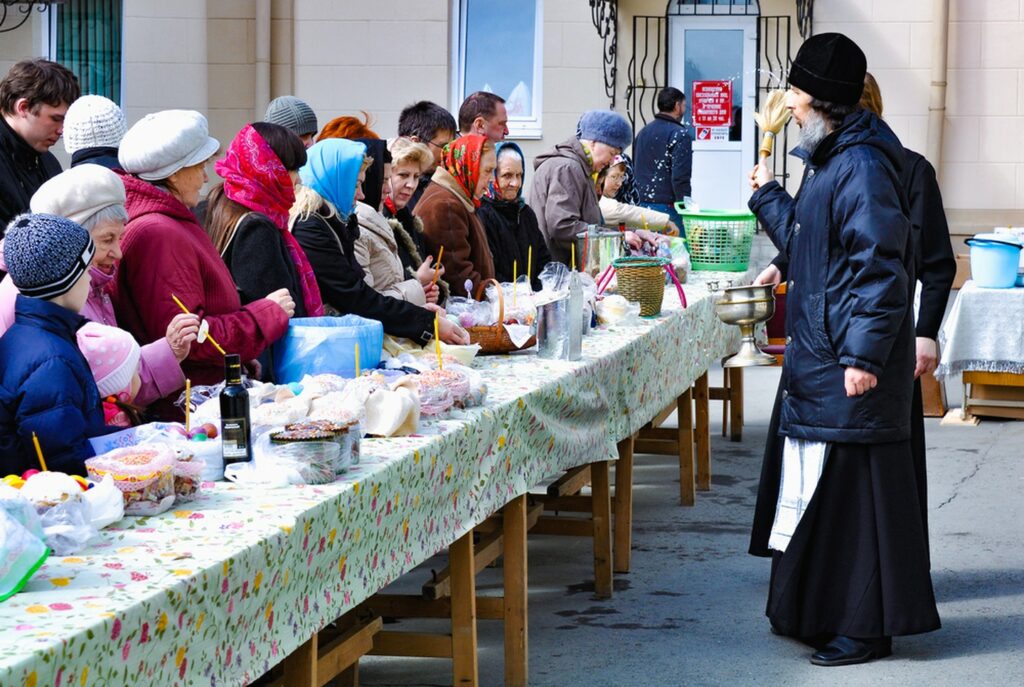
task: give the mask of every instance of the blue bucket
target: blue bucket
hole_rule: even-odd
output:
[[[1015,286],[1022,247],[1015,237],[1006,235],[989,233],[976,235],[975,237],[966,239],[965,243],[970,246],[971,270],[972,279],[977,286],[987,288],[1011,288]]]
[[[381,360],[384,333],[381,322],[349,314],[337,317],[293,318],[284,337],[274,345],[275,381],[280,384],[299,382],[305,374],[331,373],[350,378],[354,376],[355,366],[355,344],[359,343],[360,369],[365,370],[375,368]]]

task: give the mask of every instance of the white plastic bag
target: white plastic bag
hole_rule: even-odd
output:
[[[95,486],[82,494],[82,499],[89,505],[89,519],[92,526],[98,530],[103,528],[120,520],[124,517],[124,501],[121,492],[116,487],[112,476],[108,474]]]

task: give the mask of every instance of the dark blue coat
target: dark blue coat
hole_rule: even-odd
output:
[[[76,331],[86,320],[78,314],[51,302],[18,295],[15,308],[15,323],[0,339],[0,474],[19,473],[31,468],[39,469],[31,434],[36,432],[49,470],[85,475],[83,461],[95,454],[87,439],[113,431],[105,425],[100,396],[88,364],[77,346]]]
[[[789,257],[785,328],[789,336],[785,358],[780,433],[797,438],[827,442],[878,443],[908,440],[915,355],[913,309],[913,261],[910,224],[899,176],[904,151],[898,139],[881,119],[865,110],[852,114],[809,155],[803,154],[806,167],[802,184],[795,200],[775,181],[765,185],[752,195],[749,204],[779,249]],[[845,367],[857,367],[877,375],[877,387],[858,397],[846,397],[844,385]]]
[[[673,204],[691,194],[692,144],[687,128],[679,122],[665,114],[659,114],[638,133],[633,147],[634,159],[635,183],[640,203]]]

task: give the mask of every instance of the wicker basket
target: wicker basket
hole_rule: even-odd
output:
[[[640,316],[651,317],[660,314],[665,288],[665,266],[670,262],[666,258],[654,257],[624,257],[613,261],[617,276],[617,292],[631,302],[639,302],[641,306]]]
[[[536,336],[531,336],[522,347],[516,347],[510,338],[503,325],[504,319],[504,299],[503,290],[500,283],[493,279],[481,283],[476,296],[477,300],[483,300],[487,284],[492,283],[496,286],[499,307],[497,324],[488,326],[476,326],[467,328],[471,343],[481,345],[480,354],[505,354],[529,348],[536,344]]]

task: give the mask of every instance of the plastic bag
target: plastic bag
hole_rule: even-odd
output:
[[[546,264],[538,277],[542,284],[544,291],[553,292],[555,298],[560,297],[568,292],[570,275],[571,271],[567,266],[559,262],[553,261]]]
[[[39,513],[45,542],[56,555],[63,556],[71,555],[85,548],[93,537],[98,533],[98,529],[92,525],[90,518],[90,507],[80,494],[43,510]]]
[[[225,478],[236,483],[258,485],[272,488],[298,484],[326,484],[334,481],[339,471],[338,467],[341,447],[333,441],[315,442],[297,442],[285,444],[274,444],[271,440],[271,435],[284,429],[277,427],[260,434],[253,443],[253,461],[228,465],[225,470]]]
[[[383,327],[380,322],[353,315],[345,315],[338,317],[292,318],[286,335],[274,345],[275,378],[281,383],[298,382],[307,374],[334,373],[346,377],[355,377],[355,345],[359,344],[360,364],[361,369],[370,369],[376,367],[380,361],[383,347]]]
[[[123,494],[125,514],[130,515],[151,516],[164,512],[172,506],[175,500],[173,475],[171,470],[175,455],[170,445],[156,444],[145,444],[136,447],[117,449],[101,456],[88,459],[84,462],[91,480],[99,482],[108,474],[112,476],[116,487]]]
[[[38,517],[29,503],[15,496],[9,499],[6,495],[0,498],[0,603],[20,591],[32,576],[46,560],[50,552],[41,536],[41,527]],[[25,507],[18,505],[16,501],[21,501]]]
[[[619,295],[608,295],[596,303],[596,313],[600,321],[605,324],[632,325],[641,323],[640,314],[640,302],[631,302]]]
[[[97,484],[90,489],[82,493],[82,500],[89,505],[89,520],[93,527],[99,530],[124,518],[124,501],[120,491],[116,487],[112,476],[107,475]]]

